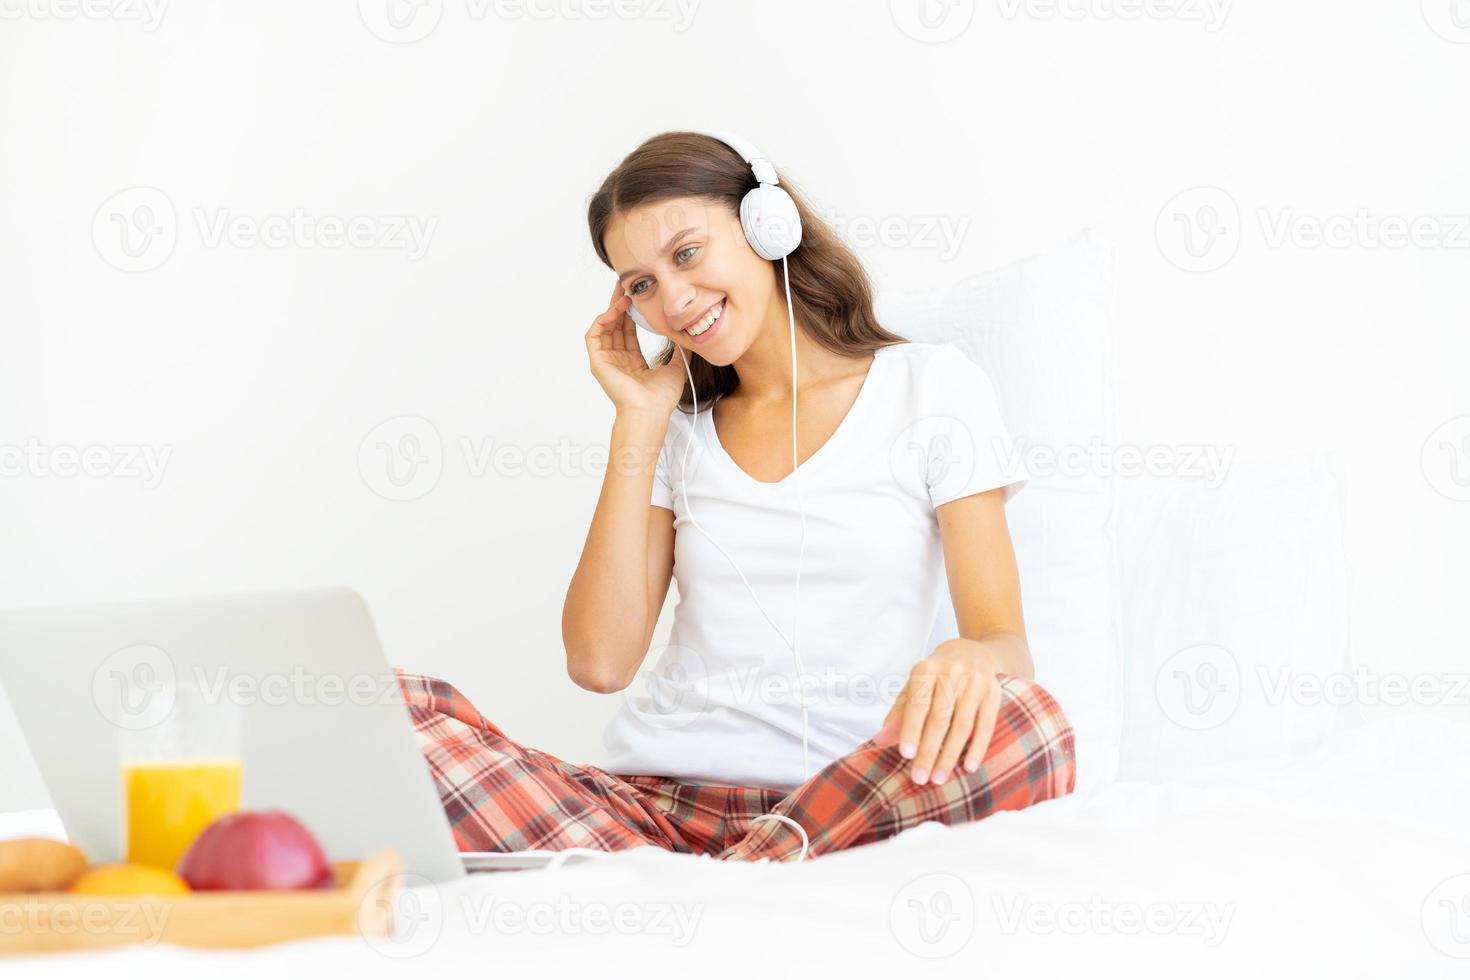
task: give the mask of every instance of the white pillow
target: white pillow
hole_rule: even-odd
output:
[[[1327,458],[1319,453],[1255,463],[1234,462],[1220,486],[1180,477],[1124,480],[1119,531],[1123,603],[1125,724],[1120,776],[1126,779],[1218,783],[1260,774],[1265,767],[1322,746],[1340,725],[1353,721],[1356,711],[1341,706],[1339,685],[1348,681],[1346,569],[1337,483]]]
[[[880,292],[876,313],[884,326],[912,341],[953,344],[983,368],[994,383],[1002,413],[1031,479],[1007,506],[1007,518],[1018,562],[1027,634],[1039,682],[1057,698],[1077,732],[1078,789],[1100,785],[1116,777],[1122,722],[1119,593],[1114,523],[1116,488],[1112,473],[1049,464],[1046,450],[1077,460],[1095,444],[1117,445],[1116,387],[1109,326],[1109,287],[1113,249],[1086,232],[1050,251],[962,281],[941,292]],[[946,586],[930,646],[958,634]]]

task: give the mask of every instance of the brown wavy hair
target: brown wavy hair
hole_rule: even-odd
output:
[[[693,198],[723,207],[738,220],[740,200],[759,184],[749,164],[733,149],[716,138],[689,131],[669,131],[650,137],[630,153],[605,179],[588,203],[588,223],[593,245],[600,260],[612,269],[603,238],[615,215],[649,203],[678,198]],[[787,176],[778,172],[780,184],[794,200],[802,223],[802,243],[787,258],[792,300],[798,321],[811,339],[833,353],[855,356],[906,340],[881,326],[874,315],[872,283],[858,258],[825,222],[819,218]],[[739,386],[735,367],[712,365],[692,351],[686,351],[701,405],[707,407]],[[676,345],[670,342],[652,358],[655,366],[667,364],[675,354]],[[780,260],[770,263],[778,293],[785,302]],[[693,398],[687,381],[678,408],[692,411]]]

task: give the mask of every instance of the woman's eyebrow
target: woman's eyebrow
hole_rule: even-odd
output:
[[[668,254],[683,238],[700,230],[691,226],[675,233],[663,247],[659,254]],[[641,273],[645,270],[634,268],[620,273],[618,279],[619,284],[634,275]]]

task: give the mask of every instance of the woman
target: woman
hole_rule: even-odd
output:
[[[610,758],[600,766],[573,766],[512,741],[442,682],[405,675],[402,682],[461,848],[489,850],[658,847],[731,860],[799,860],[882,839],[925,820],[957,824],[1071,792],[1075,781],[1073,730],[1057,703],[1034,681],[1004,505],[1026,482],[1000,463],[1007,436],[988,377],[953,346],[907,343],[875,321],[868,279],[856,258],[785,182],[800,220],[800,243],[779,263],[760,257],[742,225],[739,202],[756,184],[752,149],[729,137],[671,131],[646,140],[607,177],[587,207],[593,247],[618,277],[609,304],[585,335],[592,374],[616,407],[607,474],[562,615],[568,673],[580,687],[605,693],[628,689],[646,655],[672,576],[680,578],[674,626],[647,682],[648,697],[628,698],[604,735]],[[925,650],[946,572],[960,635]],[[631,312],[668,343],[649,365],[640,351]]]

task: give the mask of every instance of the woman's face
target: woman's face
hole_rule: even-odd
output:
[[[771,314],[772,304],[779,302],[770,263],[752,251],[737,217],[722,205],[695,198],[680,198],[642,205],[614,216],[605,233],[605,248],[623,289],[630,293],[638,310],[655,331],[714,365],[730,365],[748,349]]]

